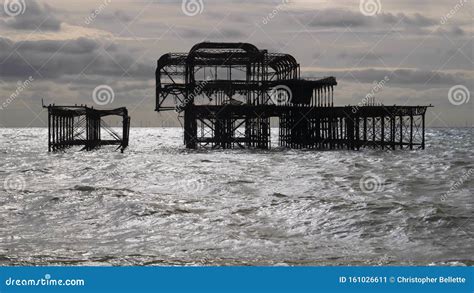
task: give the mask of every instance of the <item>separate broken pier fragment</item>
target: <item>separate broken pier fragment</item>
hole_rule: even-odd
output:
[[[105,145],[115,145],[123,152],[128,145],[129,141],[130,118],[125,107],[109,110],[100,110],[85,106],[59,106],[50,104],[49,106],[42,106],[48,109],[48,147],[50,152],[61,150],[75,146],[83,146],[83,150],[92,150]],[[107,116],[117,116],[122,117],[122,134],[120,135],[102,119]]]

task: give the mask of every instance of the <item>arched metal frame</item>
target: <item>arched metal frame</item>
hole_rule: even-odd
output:
[[[198,104],[221,105],[235,101],[236,95],[245,97],[242,103],[249,105],[256,105],[275,104],[270,97],[273,89],[278,86],[284,85],[291,90],[293,99],[288,101],[288,105],[299,104],[317,105],[317,101],[322,99],[323,95],[333,96],[329,94],[337,83],[334,77],[317,80],[306,80],[300,78],[300,66],[294,57],[288,54],[270,53],[265,50],[260,50],[254,45],[247,43],[219,43],[203,42],[193,46],[188,53],[169,53],[162,56],[157,62],[156,77],[156,111],[183,110],[190,104]],[[243,72],[240,78],[231,74],[235,71]],[[197,77],[200,72],[204,72],[202,79]],[[171,102],[165,102],[171,97],[175,99]]]
[[[188,53],[169,53],[162,56],[157,63],[156,78],[156,111],[176,110],[184,113],[184,141],[187,148],[208,146],[215,148],[249,147],[266,149],[270,148],[270,117],[279,117],[279,145],[283,147],[318,149],[358,149],[362,147],[370,147],[410,149],[425,147],[424,132],[425,113],[428,106],[390,106],[376,105],[348,106],[340,107],[334,106],[334,89],[337,84],[335,77],[317,78],[300,78],[300,66],[295,58],[288,54],[270,53],[266,50],[261,50],[249,43],[218,43],[204,42],[194,45]],[[278,100],[282,91],[286,93],[286,99]]]

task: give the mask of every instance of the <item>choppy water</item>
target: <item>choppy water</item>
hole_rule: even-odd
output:
[[[473,129],[432,129],[427,132],[427,151],[310,151],[282,150],[260,151],[237,150],[189,151],[182,148],[181,128],[136,128],[131,130],[131,147],[123,154],[106,149],[90,152],[69,150],[65,153],[49,154],[46,147],[46,129],[33,128],[29,129],[0,129],[0,265],[144,265],[331,265],[424,264],[473,265],[473,175]]]

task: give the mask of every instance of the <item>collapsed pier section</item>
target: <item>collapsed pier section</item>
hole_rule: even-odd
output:
[[[67,106],[49,105],[44,107],[48,109],[48,148],[50,152],[59,151],[75,146],[83,146],[83,150],[91,150],[108,145],[114,145],[123,152],[128,147],[129,141],[130,118],[125,107],[109,110],[100,110],[85,106]],[[109,116],[117,116],[122,118],[122,131],[121,135],[106,123],[103,118]]]

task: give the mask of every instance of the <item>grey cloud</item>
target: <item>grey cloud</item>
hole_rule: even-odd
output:
[[[14,44],[11,40],[5,38],[1,38],[0,36],[0,50],[2,51],[6,51],[11,50]]]
[[[441,35],[456,36],[463,36],[465,33],[465,31],[461,28],[457,26],[451,26],[446,29],[441,27],[437,29],[437,33]]]
[[[363,26],[368,24],[369,19],[360,13],[351,11],[346,9],[327,9],[325,10],[316,10],[313,14],[309,14],[305,13],[305,16],[309,22],[308,25],[316,27],[318,26],[325,27],[334,27],[359,26]]]
[[[133,17],[131,16],[126,12],[122,10],[115,10],[113,13],[105,12],[98,15],[96,21],[100,21],[104,23],[114,23],[114,21],[118,21],[120,22],[127,23],[133,20]],[[89,13],[94,14],[94,10]]]
[[[45,4],[41,4],[34,0],[25,2],[25,11],[24,13],[14,17],[9,17],[4,19],[0,21],[4,25],[10,28],[21,30],[34,30],[39,29],[43,31],[59,31],[61,26],[61,22],[53,13],[52,9],[49,5]]]
[[[41,41],[22,41],[17,43],[17,46],[21,48],[22,51],[36,53],[40,52],[49,53],[53,53],[59,50],[64,54],[83,54],[90,53],[98,49],[100,45],[95,41],[90,39],[82,38],[82,37],[72,41],[68,42],[47,40]]]
[[[361,52],[355,53],[345,51],[337,55],[340,58],[344,59],[348,59],[359,60],[363,58],[366,60],[374,60],[383,59],[383,54],[369,52],[365,53],[359,53]]]
[[[2,79],[11,79],[20,78],[31,75],[36,76],[38,70],[42,78],[57,78],[67,75],[76,75],[82,73],[86,75],[119,76],[130,76],[133,78],[152,78],[154,70],[154,62],[147,64],[140,62],[135,62],[135,58],[128,50],[112,45],[105,47],[94,40],[83,38],[70,41],[28,41],[15,43],[8,39],[0,38],[0,65],[0,75]]]
[[[326,75],[332,75],[339,79],[364,83],[370,83],[382,80],[387,76],[389,79],[389,84],[396,84],[410,86],[414,86],[427,85],[431,86],[463,84],[470,84],[473,82],[472,77],[460,72],[456,73],[452,73],[437,71],[428,71],[412,69],[398,69],[393,71],[381,69],[364,69],[362,70],[332,71],[317,72],[313,71],[304,73],[308,76],[313,75],[319,76]]]
[[[219,30],[219,34],[216,33],[215,36],[211,35],[211,37],[216,38],[231,38],[229,39],[241,38],[246,35],[243,32],[236,29],[226,28]]]
[[[123,22],[129,22],[133,20],[134,19],[130,16],[124,11],[120,10],[116,10],[114,13],[114,16],[119,20]]]
[[[199,38],[203,36],[203,34],[200,30],[196,29],[186,28],[179,28],[181,29],[177,29],[177,33],[180,37],[187,38]]]
[[[436,85],[443,84],[447,85],[452,84],[456,84],[465,81],[464,76],[460,74],[445,73],[443,72],[430,71],[414,70],[401,69],[393,71],[393,82],[401,84],[421,84]]]
[[[419,13],[416,13],[410,16],[404,13],[399,13],[395,14],[389,13],[382,13],[376,17],[380,19],[384,22],[393,25],[399,23],[409,26],[422,27],[431,26],[437,24],[439,21],[429,18],[424,16]]]
[[[233,40],[246,37],[242,31],[235,29],[231,28],[227,28],[217,29],[212,31],[195,29],[193,28],[180,28],[177,32],[181,37],[186,38],[192,38],[200,40],[206,39],[207,40],[234,39]]]
[[[403,13],[382,13],[372,17],[367,17],[358,11],[340,8],[335,9],[329,9],[315,10],[311,13],[305,12],[300,14],[300,16],[307,25],[314,27],[374,27],[374,28],[387,26],[387,24],[392,25],[399,24],[408,27],[428,27],[437,24],[439,21],[435,19],[429,18],[418,13],[412,14],[411,15]]]

